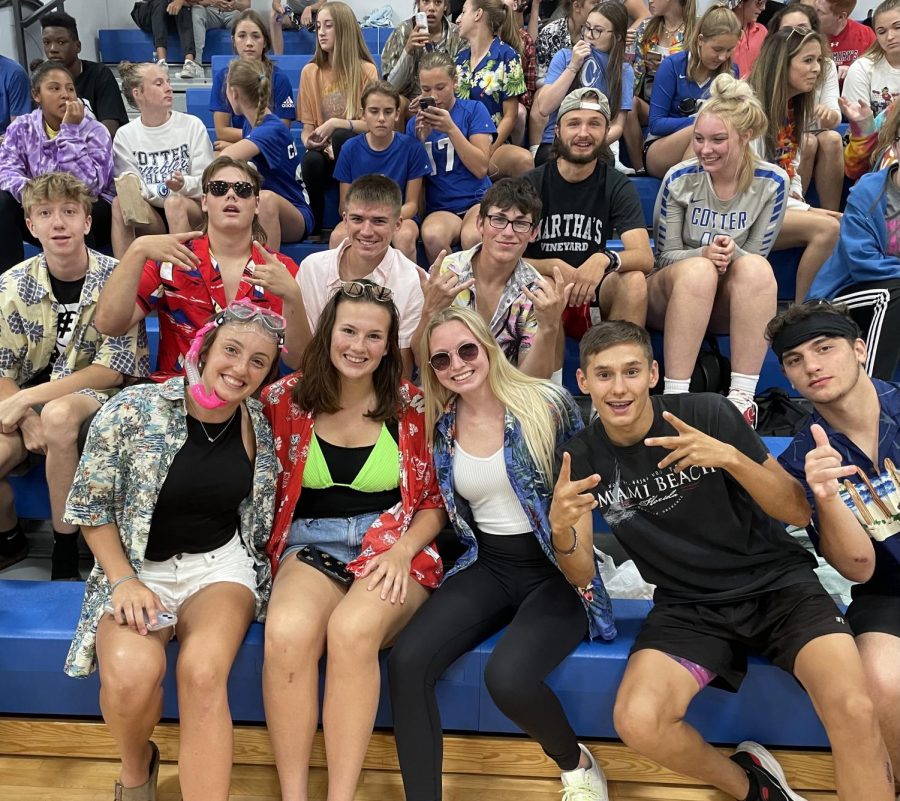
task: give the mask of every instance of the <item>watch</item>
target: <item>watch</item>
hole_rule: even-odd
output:
[[[620,271],[621,265],[621,258],[618,252],[605,249],[600,252],[609,259],[609,264],[605,270],[604,275]]]

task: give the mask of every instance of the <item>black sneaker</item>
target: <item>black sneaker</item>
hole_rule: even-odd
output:
[[[806,801],[806,799],[791,790],[781,766],[771,753],[759,744],[752,741],[743,741],[730,758],[747,772],[751,783],[751,793],[747,801]],[[756,794],[752,794],[755,784]]]
[[[0,571],[23,560],[27,557],[29,550],[29,544],[27,539],[21,529],[17,527],[10,533],[6,535],[0,535]]]

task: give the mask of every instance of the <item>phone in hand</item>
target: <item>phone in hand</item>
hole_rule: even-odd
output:
[[[157,622],[154,626],[150,622],[149,616],[145,608],[143,611],[145,625],[148,631],[155,631],[176,625],[178,619],[175,614],[167,611],[157,610],[156,617]],[[104,613],[111,615],[115,615],[115,611],[111,604],[107,603],[104,607]]]
[[[415,24],[416,28],[426,31],[428,30],[428,25],[427,14],[422,11],[418,11],[415,15]]]
[[[419,108],[423,110],[435,106],[436,104],[435,98],[432,96],[424,96],[419,99]]]

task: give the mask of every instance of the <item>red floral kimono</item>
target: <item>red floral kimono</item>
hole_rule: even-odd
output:
[[[414,515],[420,509],[444,508],[434,471],[431,451],[426,442],[422,391],[405,380],[400,387],[404,405],[398,423],[401,502],[381,515],[365,534],[360,555],[347,566],[358,578],[370,558],[389,549],[408,529]],[[285,549],[295,507],[300,496],[303,473],[312,436],[314,417],[292,401],[293,389],[302,378],[298,371],[268,386],[262,394],[263,410],[273,429],[275,441],[275,451],[281,470],[277,483],[273,530],[266,549],[275,574],[280,556]],[[434,541],[413,557],[409,574],[424,587],[435,588],[440,584],[443,573],[443,566]]]

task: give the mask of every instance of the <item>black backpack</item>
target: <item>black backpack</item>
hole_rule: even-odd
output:
[[[711,392],[721,394],[727,393],[730,384],[731,364],[729,359],[721,353],[717,341],[713,335],[706,335],[699,351],[690,382],[690,392]]]
[[[758,409],[756,428],[758,435],[765,436],[792,437],[805,427],[811,412],[811,404],[803,398],[790,397],[784,388],[774,387],[756,398]]]

